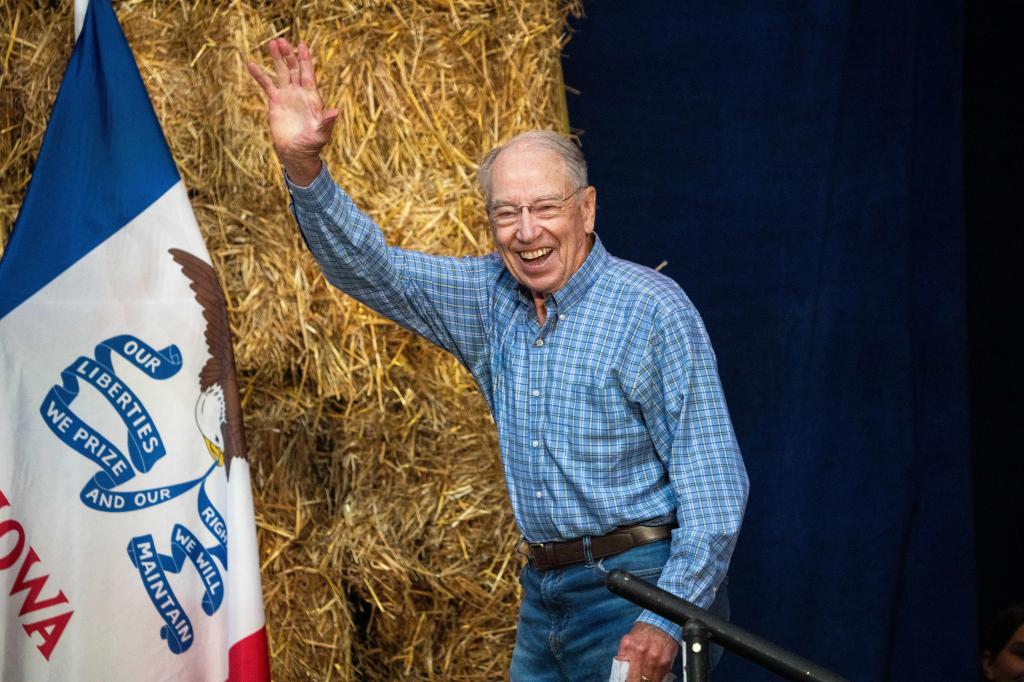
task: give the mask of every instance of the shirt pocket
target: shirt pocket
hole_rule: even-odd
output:
[[[572,458],[599,470],[612,470],[623,462],[635,448],[645,432],[638,418],[639,412],[631,403],[613,375],[601,377],[588,376],[586,382],[572,382],[563,384],[558,391],[560,397],[554,418],[558,429],[564,436],[564,444]]]

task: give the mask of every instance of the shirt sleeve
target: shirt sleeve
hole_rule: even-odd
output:
[[[388,246],[380,229],[330,177],[325,166],[315,180],[305,188],[286,180],[292,200],[292,210],[307,244],[329,282],[336,287],[379,313],[455,355],[465,366],[472,368],[482,357],[485,347],[485,327],[487,319],[487,276],[490,268],[487,258],[458,258],[435,256]]]
[[[677,527],[672,533],[670,556],[659,579],[658,586],[703,608],[710,606],[726,573],[737,540],[748,492],[748,479],[733,429],[718,374],[716,359],[700,317],[688,300],[663,319],[652,337],[652,359],[639,387],[642,411],[658,453],[668,472],[670,485],[677,500]],[[682,626],[645,610],[637,620],[659,627],[678,641],[682,635]]]

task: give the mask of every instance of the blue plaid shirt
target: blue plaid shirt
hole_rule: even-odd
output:
[[[581,268],[546,303],[546,323],[540,326],[531,298],[512,278],[497,255],[459,258],[435,256],[387,246],[380,230],[323,171],[306,189],[289,183],[295,216],[328,281],[359,301],[455,355],[476,379],[497,423],[503,467],[514,514],[522,534],[530,542],[556,541],[606,533],[617,527],[674,514],[680,526],[672,532],[671,556],[658,583],[661,587],[706,608],[725,575],[741,522],[749,485],[717,373],[715,357],[697,311],[677,283],[647,268],[610,256],[598,238]],[[680,627],[646,611],[639,617],[680,639]]]

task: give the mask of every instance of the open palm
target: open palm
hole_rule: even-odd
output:
[[[277,83],[254,62],[248,62],[248,71],[268,96],[268,116],[275,150],[290,177],[301,184],[308,184],[320,170],[319,154],[330,139],[332,130],[338,116],[338,109],[325,109],[317,86],[309,48],[302,42],[295,51],[287,39],[280,38],[270,41],[268,48]]]

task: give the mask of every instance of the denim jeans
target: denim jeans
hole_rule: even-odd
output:
[[[665,540],[634,548],[613,557],[540,572],[527,564],[519,575],[523,593],[510,672],[511,682],[534,682],[576,680],[591,682],[606,682],[621,639],[633,626],[642,609],[630,602],[609,592],[604,584],[604,576],[612,570],[621,568],[649,582],[656,583],[669,556],[670,541]],[[723,583],[710,610],[725,619],[729,611],[727,592]],[[680,655],[672,669],[678,681],[682,679]],[[712,663],[721,656],[721,648],[714,644],[711,648]]]

